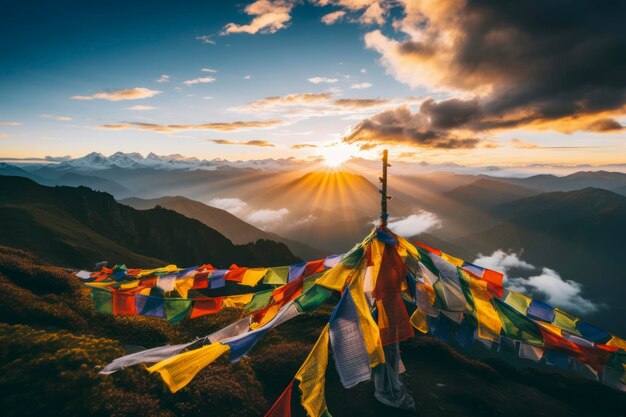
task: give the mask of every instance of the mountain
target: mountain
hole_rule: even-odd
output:
[[[318,259],[331,254],[319,249],[312,248],[302,243],[281,237],[273,233],[266,232],[244,221],[224,210],[217,208],[183,197],[164,197],[153,199],[127,198],[119,202],[140,210],[145,210],[160,206],[177,212],[187,217],[195,219],[218,231],[236,244],[243,244],[256,241],[260,239],[271,240],[283,243],[296,255],[304,259]]]
[[[461,203],[482,210],[522,198],[540,193],[538,191],[524,186],[516,185],[500,181],[490,178],[482,178],[469,184],[458,187],[450,191],[445,192],[444,195]]]
[[[68,266],[91,267],[95,261],[108,260],[113,264],[126,262],[129,266],[146,267],[171,263],[187,266],[208,263],[221,267],[228,267],[232,263],[254,266],[266,265],[289,264],[298,260],[284,244],[263,240],[248,245],[235,245],[221,234],[198,221],[163,208],[139,211],[116,202],[111,195],[81,187],[45,187],[25,178],[1,176],[0,181],[0,244],[30,250],[45,260]]]
[[[615,191],[626,187],[626,174],[618,172],[598,171],[582,171],[560,177],[559,176],[542,174],[533,176],[526,178],[503,178],[500,180],[540,190],[543,191],[570,191],[590,187],[604,189],[610,191]]]
[[[488,255],[497,249],[512,250],[518,253],[523,252],[523,258],[532,264],[548,267],[557,271],[566,279],[571,279],[584,285],[584,293],[592,299],[610,306],[598,312],[596,320],[617,333],[626,333],[626,324],[623,320],[626,310],[623,302],[622,291],[626,277],[623,265],[624,237],[626,233],[626,197],[602,189],[587,188],[574,191],[545,193],[496,206],[491,211],[492,216],[499,219],[500,223],[483,231],[459,238],[454,243]]]
[[[130,190],[118,183],[114,181],[94,176],[80,174],[69,172],[64,174],[59,178],[53,182],[56,185],[76,187],[81,186],[90,188],[96,191],[102,191],[111,194],[117,198],[123,198],[131,194]]]

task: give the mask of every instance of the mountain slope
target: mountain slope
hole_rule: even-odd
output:
[[[288,246],[293,253],[304,259],[317,259],[331,254],[318,249],[312,248],[302,243],[282,237],[272,233],[266,232],[244,221],[224,210],[207,205],[181,196],[175,197],[164,197],[153,199],[127,198],[119,202],[140,210],[150,209],[159,206],[175,211],[187,217],[195,219],[216,230],[228,238],[236,244],[242,244],[256,241],[260,239],[265,239],[283,243]]]
[[[166,263],[174,263],[187,266],[212,262],[215,266],[228,267],[232,262],[247,265],[265,265],[288,264],[298,260],[283,244],[270,241],[259,241],[254,244],[237,246],[216,231],[197,221],[163,208],[140,211],[118,203],[109,194],[93,191],[84,187],[45,187],[25,178],[1,176],[0,181],[0,227],[3,232],[0,236],[0,244],[31,250],[43,259],[63,265],[87,267],[98,261],[107,260],[113,263],[125,262],[130,266],[146,267]]]
[[[605,303],[611,308],[598,311],[596,320],[617,333],[626,333],[626,324],[622,319],[626,311],[619,289],[623,288],[626,277],[623,265],[624,237],[626,233],[626,197],[605,190],[588,188],[575,191],[546,193],[497,206],[492,211],[493,216],[501,220],[500,224],[483,231],[466,236],[453,242],[483,253],[491,253],[497,249],[512,250],[518,253],[523,252],[524,259],[532,264],[548,267],[557,271],[566,279],[571,279],[584,285],[584,294],[597,301]]]
[[[539,192],[528,187],[510,184],[490,178],[482,178],[469,184],[458,187],[443,194],[461,203],[482,210],[539,193]]]

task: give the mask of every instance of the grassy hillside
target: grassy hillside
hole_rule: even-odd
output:
[[[84,187],[45,187],[25,178],[0,176],[0,228],[4,231],[0,235],[0,244],[27,249],[35,253],[47,261],[66,266],[89,267],[100,260],[107,260],[113,263],[126,263],[130,266],[148,267],[168,263],[174,263],[185,266],[210,263],[220,267],[227,267],[234,263],[250,266],[281,265],[294,263],[298,260],[284,244],[263,240],[244,245],[235,245],[224,236],[200,222],[163,208],[140,211],[116,202],[111,195],[93,191]]]
[[[150,317],[118,317],[94,313],[86,290],[64,269],[45,265],[27,252],[0,246],[0,286],[4,294],[0,299],[0,388],[3,393],[0,402],[4,416],[79,415],[106,416],[262,416],[291,379],[311,348],[328,317],[330,306],[318,313],[303,315],[269,332],[253,350],[251,356],[231,366],[224,357],[199,373],[192,383],[174,395],[169,392],[158,377],[136,366],[107,377],[96,372],[111,360],[125,353],[123,346],[153,347],[169,343],[180,343],[209,333],[239,318],[242,312],[227,308],[217,315],[188,320],[176,325]],[[402,377],[414,396],[421,416],[435,417],[455,415],[464,416],[620,416],[626,407],[626,396],[594,382],[535,369],[517,370],[495,360],[480,361],[469,359],[436,339],[422,336],[402,345],[403,358],[407,371]],[[326,389],[328,404],[333,416],[405,416],[409,414],[381,406],[374,398],[372,383],[363,383],[351,390],[342,389],[330,360]],[[296,388],[292,408],[296,416],[303,416]]]

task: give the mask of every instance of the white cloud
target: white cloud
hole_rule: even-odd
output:
[[[372,87],[372,84],[367,82],[362,82],[364,83],[359,83],[351,85],[350,89],[366,89]]]
[[[43,114],[39,116],[42,118],[44,118],[53,119],[59,121],[71,121],[72,119],[72,117],[68,116],[59,116],[48,114]]]
[[[564,280],[557,271],[543,266],[540,273],[534,274],[526,278],[505,276],[505,288],[545,300],[549,304],[576,313],[587,313],[594,312],[603,307],[582,296],[582,284],[571,280]],[[499,249],[489,256],[481,255],[472,262],[483,267],[504,272],[507,276],[510,270],[538,270],[539,268],[523,260],[515,253],[507,253]]]
[[[209,44],[214,45],[216,42],[212,39],[213,37],[213,35],[199,35],[197,36],[196,37],[196,41],[197,40],[204,44]]]
[[[138,111],[147,111],[157,109],[157,107],[142,105],[136,105],[126,108],[127,110]]]
[[[247,217],[247,221],[262,229],[270,228],[280,222],[289,214],[289,210],[285,208],[282,208],[277,210],[269,209],[263,209],[255,211],[251,213]]]
[[[209,68],[202,68],[201,71],[203,72],[212,73],[216,73],[217,71],[217,70]]]
[[[161,93],[161,91],[152,90],[147,88],[137,87],[136,88],[116,90],[102,91],[86,96],[73,96],[70,98],[77,100],[90,100],[99,99],[111,101],[133,100],[140,99],[150,98]]]
[[[201,77],[197,78],[184,81],[183,84],[189,86],[197,84],[210,83],[214,82],[216,79],[213,77]]]
[[[516,253],[507,253],[502,250],[498,249],[490,255],[485,255],[479,254],[479,256],[473,263],[486,268],[507,273],[512,269],[516,268],[530,270],[535,269],[534,266],[520,259]]]
[[[10,126],[14,126],[21,125],[21,122],[7,121],[3,122],[0,122],[0,125]]]
[[[247,203],[237,198],[215,198],[210,200],[207,204],[212,207],[216,207],[234,214],[242,213],[241,212],[247,208]]]
[[[346,12],[344,11],[339,10],[339,11],[332,12],[325,15],[321,18],[322,22],[327,25],[331,25],[341,20],[346,14]]]
[[[363,68],[359,71],[364,74],[368,72],[367,71],[366,68]]]
[[[335,83],[339,80],[335,78],[331,78],[325,77],[316,76],[314,77],[308,78],[308,81],[315,84],[326,83]]]
[[[388,227],[390,230],[398,235],[408,238],[419,234],[433,228],[440,227],[441,223],[437,216],[429,212],[423,211],[418,214],[413,214],[403,218],[390,218],[388,222]]]
[[[244,80],[249,80],[251,79],[251,75],[246,75],[242,77]]]
[[[160,76],[161,77],[155,80],[158,83],[166,83],[170,81],[170,76],[166,74],[164,74]]]
[[[221,33],[222,36],[234,33],[243,33],[254,34],[258,33],[265,34],[271,34],[287,27],[291,19],[290,12],[296,3],[288,0],[258,0],[245,7],[244,12],[250,16],[255,16],[249,24],[245,25],[239,25],[235,23],[228,23]]]

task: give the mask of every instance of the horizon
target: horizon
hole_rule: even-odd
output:
[[[226,5],[214,1],[192,2],[183,10],[170,7],[165,3],[96,5],[66,0],[54,6],[65,11],[54,21],[49,21],[50,6],[24,3],[9,5],[3,35],[15,41],[2,47],[8,64],[0,79],[4,99],[0,104],[0,155],[5,158],[79,157],[93,151],[109,155],[117,151],[188,155],[204,159],[248,160],[273,158],[326,159],[375,158],[387,147],[393,160],[483,166],[583,165],[602,166],[626,163],[626,102],[625,63],[614,56],[613,44],[624,45],[626,35],[616,20],[620,10],[611,5],[588,10],[582,5],[565,12],[547,5],[540,9],[558,41],[549,53],[534,45],[548,40],[547,35],[534,30],[532,13],[513,17],[505,5],[490,5],[491,11],[467,3],[457,8],[444,1],[439,10],[429,3],[374,1],[312,1],[260,0]],[[481,16],[483,25],[497,24],[503,30],[489,38],[461,17],[464,12]],[[503,55],[502,60],[518,68],[515,72],[493,57]],[[589,19],[586,27],[575,25],[576,19]],[[499,35],[511,52],[500,50]],[[585,42],[595,42],[593,50],[585,50]]]

